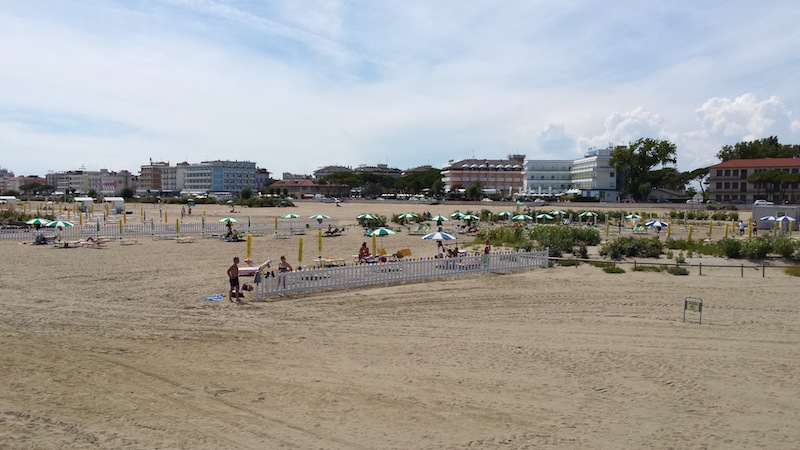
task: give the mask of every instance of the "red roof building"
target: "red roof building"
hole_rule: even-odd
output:
[[[772,201],[777,204],[782,203],[798,203],[798,182],[785,183],[783,188],[778,191],[769,191],[765,183],[748,183],[747,178],[756,173],[774,170],[794,174],[800,173],[800,158],[760,158],[758,159],[742,159],[725,161],[709,167],[708,188],[709,198],[721,203],[744,203],[751,204],[757,199],[764,199]]]

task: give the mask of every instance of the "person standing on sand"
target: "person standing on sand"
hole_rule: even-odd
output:
[[[286,261],[286,257],[282,255],[280,258],[280,261],[278,265],[279,277],[279,286],[286,290],[286,273],[293,271],[292,266]]]
[[[230,284],[229,295],[229,300],[233,302],[233,296],[234,290],[236,293],[236,302],[239,298],[239,292],[240,288],[239,283],[239,267],[238,269],[239,258],[234,256],[233,261],[233,265],[229,268],[227,272],[229,279]]]

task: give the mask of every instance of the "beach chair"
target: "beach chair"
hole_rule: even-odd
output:
[[[402,249],[401,249],[393,255],[395,259],[401,259],[411,255],[412,253],[410,249],[408,248],[404,248]]]

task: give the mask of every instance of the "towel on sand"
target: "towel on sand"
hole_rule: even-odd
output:
[[[226,294],[216,294],[214,295],[213,295],[202,298],[203,301],[220,301],[226,298]]]

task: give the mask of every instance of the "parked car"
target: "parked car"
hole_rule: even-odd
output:
[[[772,205],[775,203],[766,200],[764,199],[756,199],[753,204],[756,205]]]

